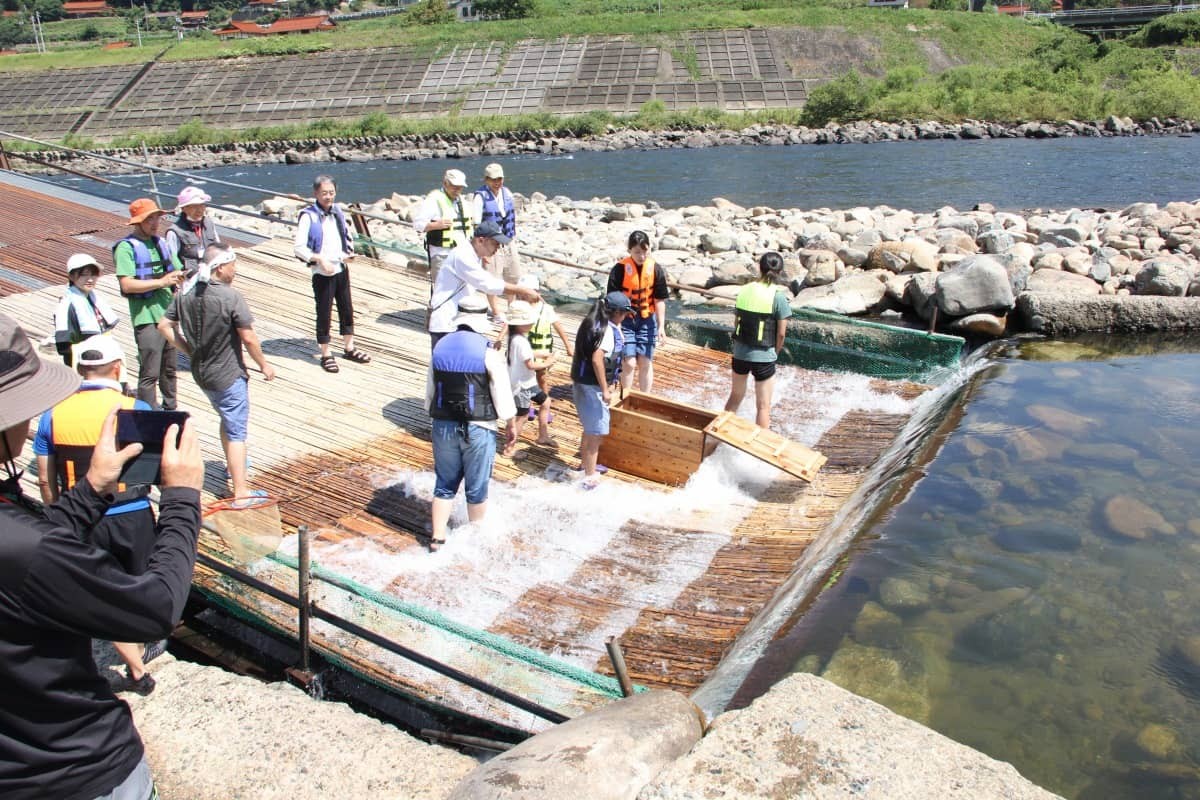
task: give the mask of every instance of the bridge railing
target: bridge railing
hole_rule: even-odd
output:
[[[1109,8],[1083,9],[1066,11],[1039,13],[1035,12],[1028,12],[1024,16],[1057,20],[1085,20],[1090,18],[1107,17],[1139,17],[1149,15],[1154,16],[1198,10],[1200,5],[1196,4],[1181,4],[1165,5],[1152,5]]]

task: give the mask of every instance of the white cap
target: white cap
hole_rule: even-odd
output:
[[[81,253],[77,253],[69,257],[67,263],[67,268],[68,274],[88,266],[94,266],[98,271],[102,271],[102,268],[98,261],[91,255]]]
[[[486,300],[480,295],[472,294],[462,299],[458,304],[458,312],[454,320],[454,326],[467,326],[478,333],[486,335],[491,332],[492,326],[487,317],[488,306]]]
[[[505,177],[503,167],[498,163],[491,163],[486,166],[483,174],[486,179],[502,179]]]
[[[124,355],[122,348],[115,338],[106,334],[100,334],[89,338],[73,346],[76,354],[75,363],[79,366],[102,366],[117,361],[123,361]]]
[[[444,174],[444,181],[452,186],[465,187],[468,185],[465,175],[461,170],[455,169],[449,169]]]

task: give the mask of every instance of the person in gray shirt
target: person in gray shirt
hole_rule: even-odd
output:
[[[190,357],[193,378],[209,399],[221,420],[221,438],[235,502],[265,495],[250,491],[247,482],[246,447],[249,414],[248,377],[243,358],[243,346],[260,369],[266,381],[274,380],[275,371],[265,358],[253,326],[253,318],[244,298],[231,286],[237,271],[237,257],[228,245],[217,243],[207,248],[205,261],[201,262],[197,281],[191,290],[178,294],[172,301],[158,327],[164,337]]]

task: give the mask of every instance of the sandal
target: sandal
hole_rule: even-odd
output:
[[[320,364],[323,370],[329,373],[335,373],[339,372],[339,368],[333,356],[331,355],[321,357]]]
[[[446,539],[442,538],[431,538],[429,544],[429,553],[436,553],[446,543]]]
[[[371,362],[371,356],[357,347],[351,350],[343,350],[343,357],[354,362],[364,364]]]

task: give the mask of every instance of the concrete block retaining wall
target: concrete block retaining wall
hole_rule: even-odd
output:
[[[486,115],[546,112],[565,116],[594,110],[633,114],[646,102],[661,101],[670,111],[709,107],[732,111],[802,107],[816,78],[792,74],[786,47],[778,46],[767,30],[688,32],[656,46],[622,37],[578,37],[518,43],[507,52],[497,43],[456,45],[431,56],[401,47],[304,55],[191,62],[156,62],[97,70],[70,69],[36,73],[0,73],[7,91],[0,103],[0,128],[30,136],[60,138],[70,131],[102,140],[136,131],[172,130],[194,120],[220,129],[286,125],[324,119],[355,119],[378,110],[394,116],[428,117],[458,108],[463,115]]]

